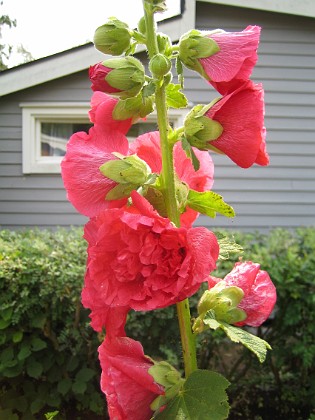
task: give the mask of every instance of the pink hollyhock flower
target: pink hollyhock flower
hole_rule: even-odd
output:
[[[104,322],[104,327],[108,328],[106,320],[108,308],[131,308],[135,310],[151,310],[166,307],[190,296],[198,290],[202,282],[206,281],[210,272],[215,269],[219,251],[219,247],[215,235],[204,227],[190,228],[177,228],[166,218],[161,217],[144,198],[134,191],[131,194],[133,202],[133,206],[106,210],[88,222],[85,227],[84,237],[88,243],[88,260],[84,288],[82,293],[84,305],[92,310],[91,318],[98,317],[96,324],[99,330],[100,325],[99,321]],[[105,312],[104,318],[99,314],[103,305]]]
[[[225,96],[216,103],[206,112],[205,116],[220,123],[223,128],[223,132],[217,139],[209,141],[208,148],[226,155],[239,166],[243,168],[248,168],[254,164],[265,165],[269,165],[269,157],[266,151],[265,139],[266,131],[264,125],[264,92],[261,84],[255,84],[249,81],[230,94]]]
[[[220,49],[218,52],[206,58],[200,58],[199,60],[211,84],[223,95],[230,93],[241,85],[245,81],[249,78],[257,61],[257,52],[261,29],[259,26],[249,26],[240,32],[217,32],[207,35],[216,42]]]
[[[101,62],[89,67],[89,77],[92,83],[91,88],[94,92],[95,91],[105,92],[109,94],[117,93],[121,92],[121,90],[111,86],[106,80],[106,76],[114,69],[104,66]]]
[[[112,339],[106,338],[99,348],[99,358],[102,370],[101,379],[101,389],[106,394],[109,415],[112,420],[148,420],[152,417],[153,412],[150,408],[150,404],[160,395],[164,395],[164,390],[162,386],[156,383],[148,371],[153,364],[152,360],[144,355],[143,349],[140,343],[127,337],[119,337]]]
[[[213,181],[214,167],[212,159],[208,152],[203,152],[194,148],[194,151],[200,163],[200,167],[198,171],[194,170],[191,160],[186,155],[182,148],[180,142],[177,142],[174,148],[174,164],[176,172],[180,180],[186,183],[192,189],[200,192],[212,189]],[[162,164],[159,132],[150,132],[140,136],[131,144],[130,149],[131,154],[135,153],[148,164],[153,172],[159,174],[162,169]],[[191,226],[199,214],[191,209],[187,208],[185,212],[181,216],[181,226]]]
[[[94,125],[89,131],[89,133],[81,132],[74,133],[67,144],[67,152],[61,163],[62,176],[68,199],[79,212],[86,216],[91,217],[95,216],[103,209],[118,206],[122,206],[127,200],[106,201],[105,196],[117,183],[103,176],[99,169],[101,165],[110,160],[116,159],[111,152],[118,152],[122,154],[127,154],[129,145],[125,135],[131,125],[131,120],[117,121],[112,118],[113,109],[118,100],[100,92],[96,92],[92,97],[91,104],[90,118]]]
[[[276,302],[276,289],[267,272],[260,270],[260,265],[252,262],[240,262],[235,264],[233,269],[223,280],[226,282],[226,286],[236,286],[242,289],[245,294],[238,307],[246,312],[247,318],[243,321],[236,323],[239,326],[247,325],[257,327],[261,325],[268,318],[272,311]],[[210,276],[208,283],[210,289],[218,283],[221,279]]]

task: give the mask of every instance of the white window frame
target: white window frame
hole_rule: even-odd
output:
[[[67,123],[65,122],[78,123],[90,123],[89,117],[88,113],[90,109],[90,104],[85,102],[75,103],[46,103],[21,103],[22,113],[22,166],[24,174],[61,174],[60,164],[63,156],[41,156],[41,123],[46,122]],[[179,109],[169,109],[169,120],[173,123],[175,128],[182,127],[187,110]],[[152,122],[156,121],[156,112],[147,116],[145,122]]]

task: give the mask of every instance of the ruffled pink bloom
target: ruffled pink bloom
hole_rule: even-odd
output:
[[[219,251],[218,243],[214,234],[204,227],[190,228],[177,228],[166,218],[161,217],[144,198],[134,191],[132,195],[133,205],[115,209],[105,210],[86,224],[84,236],[88,243],[88,260],[84,288],[82,293],[84,305],[92,310],[91,319],[98,317],[94,324],[98,330],[103,326],[109,328],[107,320],[108,314],[108,308],[131,308],[135,310],[151,310],[165,307],[185,299],[195,293],[199,288],[201,283],[207,280],[209,273],[215,269]],[[106,315],[100,315],[103,306]]]
[[[242,289],[245,294],[238,307],[246,312],[247,318],[243,321],[234,324],[240,326],[247,325],[257,327],[261,325],[268,318],[272,311],[276,302],[276,289],[267,272],[260,270],[260,265],[252,262],[240,262],[235,264],[233,269],[223,280],[226,282],[227,286],[236,286]],[[216,285],[221,279],[210,276],[208,283],[210,289]]]
[[[191,160],[186,155],[182,148],[180,142],[177,142],[174,148],[174,162],[175,170],[180,180],[186,183],[192,189],[200,192],[212,189],[213,181],[214,165],[211,157],[208,152],[200,151],[194,148],[194,151],[200,163],[200,167],[198,171],[194,170]],[[131,144],[130,149],[131,154],[135,153],[148,164],[153,172],[159,174],[162,169],[162,164],[159,132],[150,132],[140,136]],[[191,226],[198,215],[198,213],[191,209],[187,208],[185,212],[181,216],[181,226]]]
[[[113,87],[106,81],[106,76],[114,69],[104,66],[101,62],[89,67],[89,77],[92,83],[91,88],[93,91],[97,91],[104,92],[110,94],[121,92],[122,91],[118,89]]]
[[[127,337],[120,337],[113,339],[106,338],[99,348],[99,358],[102,370],[101,379],[101,389],[106,394],[109,417],[113,420],[150,420],[153,414],[150,405],[159,395],[163,395],[164,391],[163,387],[155,382],[153,377],[147,372],[153,364],[150,358],[145,356],[141,344]]]
[[[269,157],[266,151],[265,139],[266,133],[264,125],[264,92],[261,84],[254,84],[250,80],[235,91],[219,100],[205,115],[221,124],[223,128],[222,134],[215,140],[209,142],[209,148],[225,154],[240,167],[247,168],[254,164],[265,165],[269,165]]]
[[[220,51],[209,57],[200,59],[199,60],[203,68],[209,79],[209,81],[220,93],[224,95],[231,92],[237,88],[245,81],[249,78],[257,61],[257,52],[259,41],[261,28],[258,26],[249,26],[241,32],[219,32],[208,35],[211,38],[218,44]]]
[[[131,126],[131,120],[117,121],[112,118],[113,109],[117,102],[117,100],[101,92],[95,92],[92,97],[91,104],[92,108],[89,114],[91,121],[95,124],[89,131],[89,133],[81,132],[74,133],[67,144],[67,152],[61,163],[62,175],[64,185],[67,191],[67,198],[79,212],[86,216],[91,217],[95,216],[103,209],[125,205],[126,200],[105,201],[105,196],[117,184],[103,175],[99,169],[101,165],[110,160],[116,159],[112,152],[118,152],[126,155],[128,152],[128,141],[125,135]]]

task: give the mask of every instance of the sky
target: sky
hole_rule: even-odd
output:
[[[36,59],[51,55],[83,44],[93,40],[94,31],[99,26],[105,23],[108,17],[114,16],[134,27],[142,15],[142,0],[2,0],[3,3],[0,7],[0,15],[8,15],[12,20],[16,18],[17,26],[11,29],[3,27],[1,44],[12,45],[14,52],[7,63],[10,67],[20,64],[23,59],[15,52],[20,43]],[[180,0],[167,0],[168,15],[175,15],[179,10]],[[168,16],[163,13],[163,17]]]

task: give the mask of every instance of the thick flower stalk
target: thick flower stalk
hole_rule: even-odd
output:
[[[89,72],[93,92],[89,114],[92,126],[88,132],[75,133],[69,140],[61,168],[68,199],[79,212],[90,218],[84,229],[84,237],[87,242],[87,260],[82,297],[83,306],[90,309],[91,327],[106,337],[98,350],[102,370],[101,387],[107,398],[109,416],[113,420],[149,420],[153,418],[214,418],[222,420],[228,417],[226,388],[229,382],[219,374],[198,369],[195,339],[197,334],[221,328],[232,341],[240,342],[263,360],[270,345],[238,327],[246,325],[257,327],[267,319],[275,305],[276,291],[268,274],[253,262],[238,263],[223,280],[210,276],[223,255],[240,249],[236,244],[217,237],[210,229],[192,226],[200,214],[215,218],[217,212],[228,217],[235,217],[234,209],[224,201],[222,196],[213,191],[214,169],[209,151],[224,154],[243,169],[256,164],[265,166],[270,162],[266,149],[264,119],[264,92],[262,86],[249,80],[256,62],[260,33],[259,26],[249,26],[239,33],[220,30],[201,32],[194,29],[182,36],[178,45],[173,46],[168,36],[156,32],[154,14],[166,10],[166,0],[143,0],[144,15],[135,31],[114,17],[95,31],[94,44],[99,51],[116,56],[91,66]],[[140,343],[126,336],[125,328],[129,311],[151,311],[176,305],[182,346],[184,377],[165,361],[156,362],[145,355]],[[222,96],[208,104],[195,105],[185,118],[183,127],[171,127],[168,115],[169,107],[182,108],[189,104],[183,92],[183,65],[204,77]],[[140,135],[131,145],[126,137],[131,126],[155,110],[157,115],[158,130]],[[203,284],[208,286],[198,304],[198,317],[192,321],[188,298],[196,293]],[[148,76],[142,63],[133,56],[138,44],[145,44],[148,54]],[[179,84],[173,83],[173,60],[176,60]]]

